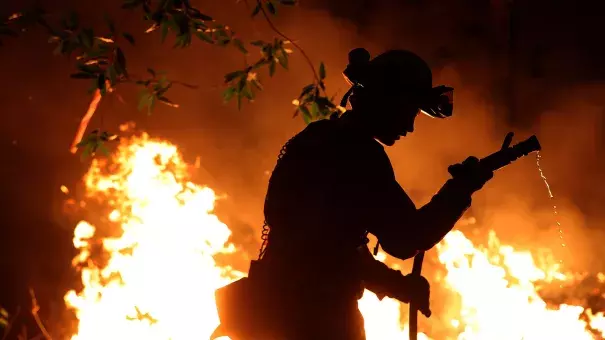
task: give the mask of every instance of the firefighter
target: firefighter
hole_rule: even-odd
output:
[[[424,315],[429,316],[429,284],[425,278],[403,274],[374,259],[368,248],[367,233],[374,234],[385,252],[398,259],[409,259],[421,251],[429,250],[449,232],[471,203],[471,196],[493,177],[492,172],[481,168],[477,158],[471,157],[456,166],[456,176],[445,183],[428,204],[417,208],[395,179],[393,168],[384,149],[413,131],[415,120],[420,112],[437,119],[451,116],[453,109],[453,89],[445,86],[433,87],[431,70],[424,60],[409,51],[390,50],[372,59],[365,49],[355,49],[349,53],[349,64],[343,74],[352,86],[341,104],[351,103],[351,109],[342,114],[312,123],[285,144],[270,179],[264,209],[268,233],[266,248],[262,249],[262,259],[253,265],[248,277],[262,287],[257,306],[265,306],[266,312],[258,311],[256,324],[265,327],[265,333],[239,337],[243,340],[321,340],[365,340],[363,318],[356,303],[365,289],[408,303],[413,300]],[[414,166],[411,159],[407,166]]]

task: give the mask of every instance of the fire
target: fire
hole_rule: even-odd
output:
[[[65,298],[68,306],[74,309],[79,322],[78,332],[71,340],[116,339],[177,339],[208,338],[218,323],[214,300],[214,290],[230,282],[237,273],[215,265],[213,255],[235,251],[227,242],[231,232],[212,212],[216,199],[214,191],[188,181],[188,167],[172,144],[149,139],[147,135],[123,142],[110,162],[95,160],[85,178],[88,199],[103,201],[109,205],[106,224],[119,228],[117,235],[107,235],[109,230],[102,230],[85,221],[80,222],[74,231],[74,246],[81,251],[73,265],[81,266],[82,292],[69,291]],[[104,264],[93,256],[101,247],[104,254]]]
[[[83,220],[75,227],[73,243],[80,252],[72,264],[80,270],[83,289],[66,293],[66,303],[75,313],[80,323],[71,340],[141,339],[152,340],[208,339],[218,322],[214,298],[214,290],[244,275],[228,267],[221,267],[214,260],[215,255],[235,252],[235,246],[228,242],[231,231],[213,212],[216,196],[212,189],[192,183],[188,173],[190,166],[184,162],[176,147],[169,143],[144,136],[123,140],[110,160],[94,160],[84,180],[87,194],[87,206],[98,204],[105,208],[95,223]],[[444,315],[436,315],[428,324],[447,321],[438,328],[447,330],[447,339],[470,340],[492,340],[595,339],[594,335],[586,329],[605,331],[605,316],[586,312],[583,307],[570,305],[550,306],[537,294],[539,281],[567,280],[556,265],[537,265],[531,253],[519,251],[499,243],[493,231],[486,247],[476,246],[460,232],[456,231],[449,234],[435,250],[446,274],[436,277],[427,276],[435,287],[446,289],[458,300],[447,308]],[[358,303],[365,319],[368,340],[408,340],[407,315],[399,302],[386,298],[381,301],[371,292],[367,291]],[[432,331],[428,328],[420,335],[418,339],[429,340]],[[588,319],[582,321],[580,317],[583,312]],[[381,260],[385,260],[385,254],[379,254]]]

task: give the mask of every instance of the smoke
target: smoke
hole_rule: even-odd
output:
[[[537,172],[534,159],[530,156],[500,171],[484,190],[476,194],[470,214],[477,218],[482,229],[494,228],[505,242],[522,246],[551,248],[566,264],[594,270],[603,265],[595,256],[602,213],[604,173],[601,159],[603,140],[603,87],[570,78],[569,63],[579,68],[568,53],[557,53],[567,47],[550,47],[547,57],[541,64],[546,75],[538,80],[524,73],[516,77],[518,100],[515,113],[508,113],[502,91],[507,73],[507,16],[504,7],[497,2],[439,3],[388,1],[350,1],[345,9],[340,3],[316,0],[291,9],[284,8],[274,20],[275,25],[304,48],[316,68],[322,60],[328,69],[327,87],[330,94],[341,95],[348,89],[340,73],[347,63],[346,56],[349,49],[364,46],[374,55],[391,48],[405,48],[416,52],[432,64],[436,83],[452,85],[456,90],[455,114],[451,119],[439,120],[419,117],[414,134],[388,150],[399,181],[418,205],[425,204],[448,177],[446,166],[464,160],[468,155],[484,156],[498,149],[507,131],[515,131],[517,140],[537,134],[543,146],[543,166],[555,195],[567,247],[561,248],[550,201]],[[259,75],[266,87],[254,102],[237,111],[234,103],[222,104],[222,75],[244,65],[244,57],[234,48],[221,49],[196,41],[190,49],[172,50],[170,39],[162,45],[157,34],[146,34],[135,34],[138,46],[126,50],[130,71],[141,74],[148,67],[167,72],[170,78],[198,85],[198,90],[174,89],[168,97],[181,105],[179,109],[160,106],[151,116],[136,111],[136,89],[126,87],[119,90],[126,103],[113,96],[104,99],[90,127],[116,131],[119,123],[135,119],[139,128],[156,137],[167,138],[181,147],[186,159],[192,162],[199,155],[202,167],[198,176],[227,198],[218,203],[235,234],[246,236],[241,242],[252,253],[260,242],[263,199],[268,179],[282,145],[304,126],[301,119],[293,119],[294,108],[291,102],[312,79],[308,64],[297,50],[292,56],[288,72],[279,68],[272,80],[264,71]],[[60,184],[73,185],[80,179],[82,169],[74,169],[67,153],[79,120],[88,103],[87,83],[67,78],[73,69],[73,61],[54,56],[44,34],[28,31],[22,39],[6,41],[0,56],[6,86],[0,94],[6,116],[0,130],[6,143],[16,141],[28,160],[18,166],[46,168],[57,174],[38,189],[45,192],[57,190]],[[252,20],[244,2],[218,1],[199,4],[218,21],[228,24],[246,40],[272,39],[274,34],[260,17]],[[147,28],[141,23],[140,14],[117,11],[119,0],[104,2],[101,8],[113,14],[120,28],[132,32],[142,32]],[[49,1],[43,1],[51,11],[61,11],[73,5],[100,27],[103,21],[80,2]],[[5,184],[23,201],[38,194],[35,190],[25,192],[14,189],[27,182],[27,178],[18,177]],[[532,49],[519,46],[518,66],[525,71]],[[547,72],[566,69],[567,78],[561,79]],[[525,38],[542,41],[543,36],[532,30]],[[258,53],[251,49],[249,61],[254,61]],[[37,155],[45,155],[42,165]],[[562,41],[550,39],[553,45]]]

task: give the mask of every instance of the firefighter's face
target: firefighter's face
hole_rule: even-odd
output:
[[[420,110],[417,103],[411,98],[400,98],[389,98],[384,100],[378,101],[380,103],[372,111],[372,125],[374,137],[385,145],[390,146],[394,145],[399,139],[414,131],[414,126],[415,120]]]

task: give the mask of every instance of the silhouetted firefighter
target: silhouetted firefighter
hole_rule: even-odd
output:
[[[480,189],[493,176],[493,172],[480,166],[477,158],[471,157],[456,166],[455,174],[424,207],[417,208],[397,182],[390,161],[382,145],[391,146],[401,137],[413,132],[415,120],[420,111],[434,118],[446,118],[453,114],[453,89],[445,86],[433,87],[431,70],[423,60],[411,52],[400,50],[389,51],[371,60],[368,51],[356,48],[349,55],[349,64],[343,74],[353,86],[343,99],[343,107],[350,100],[352,110],[310,124],[284,146],[270,180],[264,210],[266,219],[267,243],[258,261],[252,261],[249,276],[218,290],[216,295],[221,323],[213,336],[228,335],[234,340],[365,340],[363,319],[356,304],[364,289],[408,303],[412,300],[423,314],[430,316],[429,301],[429,283],[422,277],[402,274],[374,259],[368,248],[367,233],[375,235],[385,252],[398,259],[408,259],[434,246],[450,231],[471,203],[471,195]]]

